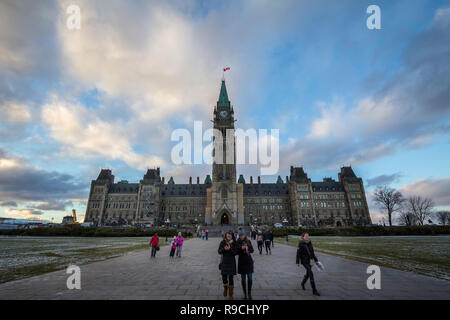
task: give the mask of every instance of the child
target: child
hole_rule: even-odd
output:
[[[173,258],[174,256],[177,245],[177,239],[176,241],[177,237],[175,235],[173,238],[173,242],[172,240],[171,245],[170,257]]]

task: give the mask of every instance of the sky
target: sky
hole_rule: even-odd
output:
[[[173,177],[176,183],[187,183],[190,176],[203,180],[212,168],[208,165],[174,165],[170,153],[176,142],[171,141],[171,133],[180,127],[192,130],[195,119],[201,121],[205,130],[211,126],[212,112],[218,98],[223,67],[230,67],[225,76],[228,94],[235,111],[236,128],[279,129],[280,166],[276,175],[262,176],[262,182],[275,182],[277,176],[288,176],[290,166],[302,166],[313,181],[320,181],[325,177],[336,178],[341,167],[350,165],[363,180],[373,222],[378,223],[383,215],[372,200],[375,188],[383,184],[399,190],[406,196],[417,195],[432,198],[437,209],[450,209],[450,9],[450,1],[283,0],[211,1],[121,1],[117,0],[81,1],[0,1],[0,217],[52,219],[57,223],[75,207],[81,220],[84,216],[91,180],[96,179],[101,168],[111,168],[117,180],[140,181],[148,168],[160,167],[162,176]],[[368,5],[377,4],[381,11],[381,30],[369,30],[366,25]],[[68,29],[66,9],[73,3],[80,8],[81,22],[80,29]],[[259,165],[239,165],[237,171],[247,179],[260,174]]]

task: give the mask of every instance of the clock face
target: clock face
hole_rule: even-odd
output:
[[[221,118],[226,118],[228,114],[229,113],[225,110],[221,110],[223,111],[219,111],[221,112],[219,113]]]

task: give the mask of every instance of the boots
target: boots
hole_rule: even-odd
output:
[[[252,300],[251,289],[252,291],[252,280],[248,280],[248,300]]]
[[[225,298],[228,294],[228,285],[224,285],[223,297],[224,296]]]
[[[311,285],[313,290],[313,295],[320,296],[320,295],[316,288],[315,283],[314,281],[311,281]]]
[[[228,286],[228,298],[229,300],[233,300],[233,295],[234,287],[232,286]]]
[[[244,294],[244,298],[242,299],[247,300],[247,294],[246,281],[244,280],[245,281],[241,281]]]
[[[305,276],[302,281],[301,284],[303,290],[307,290],[305,288],[306,280],[307,282],[307,277]]]

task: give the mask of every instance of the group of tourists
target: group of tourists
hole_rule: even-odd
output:
[[[170,247],[171,249],[169,255],[170,258],[174,258],[176,252],[176,256],[181,258],[181,255],[184,239],[181,232],[180,233],[179,231],[178,236],[174,236],[171,242]],[[150,258],[155,258],[156,256],[156,252],[159,251],[159,238],[157,233],[155,233],[152,237],[149,243],[151,247],[151,254]]]
[[[222,256],[219,265],[221,273],[223,285],[223,296],[231,300],[234,300],[234,275],[240,274],[244,300],[252,300],[252,292],[254,265],[252,254],[254,251],[251,239],[247,238],[245,231],[239,228],[239,231],[223,233],[223,237],[218,249],[218,254]],[[308,233],[303,233],[299,239],[296,257],[296,265],[299,267],[301,265],[305,268],[306,272],[301,283],[302,290],[306,290],[305,286],[309,278],[311,286],[314,295],[320,296],[315,284],[314,277],[312,270],[311,259],[317,264],[319,268],[324,268],[315,255],[313,246]],[[256,237],[259,253],[262,254],[262,247],[265,246],[266,250],[266,255],[271,253],[271,248],[273,248],[273,233],[266,231],[263,233],[260,231]],[[170,245],[170,252],[169,257],[174,258],[175,252],[177,257],[181,257],[182,248],[184,240],[180,231],[177,236],[174,236]],[[159,238],[156,232],[152,237],[149,244],[151,247],[151,258],[155,258],[157,250],[159,252]],[[236,268],[236,261],[235,256],[238,256],[238,262]]]
[[[234,298],[234,277],[238,272],[241,276],[241,282],[245,300],[247,299],[252,300],[252,288],[253,260],[251,255],[254,251],[251,241],[247,237],[244,230],[240,230],[239,233],[230,231],[225,233],[224,237],[219,246],[218,253],[222,256],[219,268],[221,271],[223,286],[224,287],[223,296],[233,300]],[[238,255],[238,266],[236,271],[236,263],[235,256]]]
[[[234,300],[234,277],[237,273],[241,275],[241,281],[244,300],[252,300],[252,292],[254,265],[253,259],[251,255],[254,251],[251,240],[247,238],[244,230],[239,230],[239,232],[234,232],[230,231],[225,233],[222,240],[219,245],[218,252],[221,256],[221,260],[219,266],[221,272],[223,285],[223,296],[230,300]],[[309,278],[314,295],[321,296],[316,288],[311,263],[311,259],[320,264],[320,263],[315,255],[313,247],[307,232],[300,236],[296,256],[296,264],[299,268],[300,264],[305,268],[306,273],[301,283],[302,290],[306,290],[305,285]],[[264,242],[266,249],[266,254],[271,254],[271,244],[273,248],[273,235],[267,231],[263,234],[259,233],[256,239],[258,244],[258,250],[262,255],[262,246]],[[238,256],[237,271],[235,256]]]
[[[274,246],[274,242],[273,240],[274,238],[272,232],[266,231],[263,232],[259,231],[256,237],[256,238],[259,254],[262,254],[263,248],[264,246],[266,251],[266,255],[271,253],[271,248],[275,247]]]

